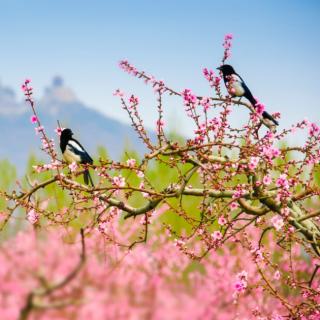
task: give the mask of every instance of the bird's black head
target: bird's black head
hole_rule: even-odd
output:
[[[226,76],[231,75],[236,73],[233,67],[230,65],[224,64],[226,65],[223,65],[217,68],[217,69],[221,71],[224,76]]]
[[[68,139],[72,138],[73,132],[72,133],[71,129],[67,128],[65,129],[61,132],[61,134],[60,139],[63,140],[70,140]]]

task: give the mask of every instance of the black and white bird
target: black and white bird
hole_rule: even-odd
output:
[[[62,130],[60,138],[60,146],[61,150],[64,160],[68,163],[74,163],[72,162],[83,164],[92,164],[93,160],[80,143],[76,139],[72,138],[73,134],[72,129],[65,128],[67,129]],[[85,169],[84,174],[84,181],[88,186],[89,182],[93,187],[93,182],[88,169]]]
[[[235,72],[234,68],[230,65],[226,64],[216,68],[222,72],[223,78],[227,89],[230,95],[234,97],[244,97],[249,100],[253,107],[256,108],[257,100],[253,96],[251,92],[240,75]],[[278,121],[277,121],[267,112],[263,110],[262,117],[271,125],[279,125]]]

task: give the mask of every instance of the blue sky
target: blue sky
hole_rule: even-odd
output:
[[[32,78],[37,95],[41,96],[44,87],[48,85],[54,75],[62,75],[69,86],[73,88],[80,100],[108,115],[126,122],[127,118],[116,99],[112,94],[118,87],[129,93],[137,93],[142,99],[142,111],[150,127],[154,122],[154,107],[152,96],[142,83],[122,72],[117,65],[119,59],[126,58],[139,68],[146,70],[178,90],[190,87],[199,94],[209,95],[210,91],[201,73],[203,67],[214,68],[219,65],[223,50],[221,46],[224,34],[233,32],[234,38],[231,63],[246,81],[255,96],[267,105],[269,112],[279,111],[283,114],[282,128],[306,117],[318,123],[320,106],[318,94],[320,90],[319,80],[320,70],[320,24],[319,19],[320,1],[274,0],[257,1],[251,0],[205,1],[167,0],[158,1],[144,0],[127,1],[79,0],[0,0],[0,31],[1,51],[0,76],[2,83],[18,89],[21,82],[26,76]],[[182,107],[177,100],[170,100],[168,106],[167,117],[171,126],[183,132],[189,130],[189,122],[181,120]],[[241,116],[247,116],[246,112],[241,112]]]

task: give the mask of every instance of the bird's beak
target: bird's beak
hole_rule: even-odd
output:
[[[221,67],[217,67],[216,69],[221,71]]]

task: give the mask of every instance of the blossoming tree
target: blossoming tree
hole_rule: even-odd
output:
[[[212,90],[212,97],[197,96],[190,88],[179,92],[171,88],[167,84],[136,68],[127,61],[120,61],[121,69],[152,87],[157,101],[156,141],[151,140],[139,111],[139,98],[133,94],[126,96],[119,88],[115,93],[147,151],[142,160],[131,157],[122,162],[101,158],[92,165],[84,167],[75,163],[68,165],[60,160],[54,145],[38,118],[29,79],[25,81],[22,88],[33,113],[31,119],[42,142],[42,147],[51,159],[49,163],[36,165],[26,187],[22,183],[19,190],[0,192],[9,204],[1,214],[1,230],[10,223],[16,210],[23,208],[27,219],[36,232],[28,229],[2,245],[0,256],[1,301],[0,309],[4,319],[62,319],[189,319],[320,319],[320,283],[318,275],[320,250],[319,169],[320,154],[319,141],[320,129],[316,124],[304,120],[288,129],[277,131],[261,117],[264,107],[261,103],[256,107],[223,94],[220,76],[210,69],[204,69],[203,74]],[[187,117],[193,120],[195,128],[193,137],[183,142],[170,139],[165,129],[163,97],[168,95],[180,98]],[[236,105],[238,113],[248,107],[251,116],[243,126],[232,127],[228,120]],[[281,145],[293,132],[307,130],[308,134],[304,145],[290,147]],[[85,186],[78,177],[88,167],[95,172],[95,187]],[[232,36],[227,34],[224,43],[223,63],[230,57]],[[165,174],[155,174],[161,167]],[[62,201],[54,201],[58,194]],[[263,130],[262,123],[269,129]]]

